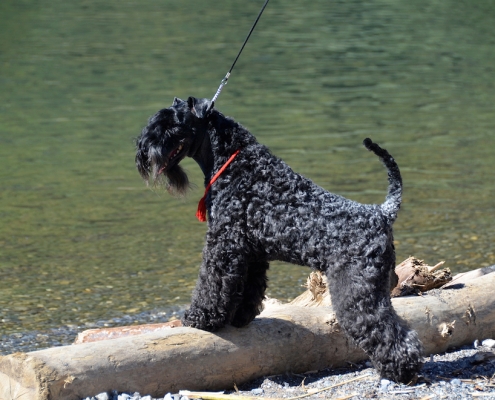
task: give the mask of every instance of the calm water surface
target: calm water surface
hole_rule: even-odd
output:
[[[206,227],[194,218],[197,201],[202,196],[200,169],[189,160],[184,163],[198,187],[184,200],[171,199],[165,192],[148,190],[135,171],[133,140],[154,111],[171,104],[173,97],[211,97],[227,72],[263,1],[209,1],[101,0],[67,1],[1,0],[0,5],[0,334],[96,321],[121,315],[187,304],[196,279]],[[361,202],[382,203],[387,187],[386,173],[381,164],[360,145],[367,135],[391,151],[401,167],[405,188],[403,208],[395,225],[399,261],[412,254],[431,263],[446,259],[446,266],[457,272],[494,264],[495,162],[495,4],[492,0],[302,1],[271,1],[216,106],[243,124],[291,166],[325,188]],[[279,263],[271,266],[269,295],[285,300],[298,295],[309,270]]]

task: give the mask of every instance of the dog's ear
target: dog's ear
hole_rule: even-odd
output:
[[[175,97],[174,96],[174,100],[172,106],[176,106],[183,102],[184,101],[179,98]]]
[[[197,99],[193,97],[189,97],[187,101],[189,107],[191,111],[196,117],[201,118],[205,118],[209,113],[212,109],[214,105],[214,103],[207,99]]]

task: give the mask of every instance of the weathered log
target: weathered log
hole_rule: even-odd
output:
[[[417,294],[441,287],[447,287],[453,279],[449,268],[439,269],[439,267],[443,265],[443,261],[432,267],[427,265],[424,261],[411,256],[396,266],[395,271],[397,275],[398,281],[397,285],[391,289],[391,296],[396,297],[405,296],[413,294]],[[331,306],[331,299],[327,287],[327,281],[325,276],[320,271],[313,271],[308,278],[305,287],[308,289],[289,304],[309,307],[324,306]],[[456,275],[454,279],[464,276],[462,282],[466,282],[469,280],[495,271],[495,266]]]
[[[479,269],[473,270],[466,272],[460,273],[454,276],[451,281],[442,286],[442,288],[460,288],[470,281],[491,273],[495,272],[495,265],[484,267]]]
[[[291,371],[300,372],[343,364],[342,360],[357,362],[365,356],[355,348],[348,348],[346,339],[340,332],[331,310],[323,308],[314,309],[309,315],[305,308],[280,305],[267,308],[262,318],[258,318],[245,329],[226,328],[215,334],[189,328],[179,327],[160,332],[48,349],[24,354],[19,353],[0,358],[0,386],[7,395],[13,387],[16,395],[23,395],[22,399],[77,399],[114,389],[131,392],[137,391],[155,396],[163,396],[167,391],[176,392],[181,389],[200,390],[213,390],[233,387],[234,383],[238,384],[264,375],[279,374]]]
[[[181,389],[198,390],[226,389],[261,376],[291,372],[297,373],[344,365],[366,359],[365,354],[350,343],[341,331],[331,307],[302,307],[286,304],[273,304],[266,308],[261,315],[245,328],[239,329],[228,327],[215,334],[184,327],[140,335],[31,352],[26,354],[18,353],[0,358],[0,398],[17,398],[37,400],[78,399],[114,389],[131,392],[136,391],[161,397],[167,392],[176,392]],[[463,289],[438,290],[430,294],[392,299],[395,309],[419,334],[425,346],[425,355],[437,353],[481,339],[495,337],[495,297],[492,292],[495,285],[495,272],[467,282]]]
[[[182,326],[181,322],[177,319],[172,321],[163,323],[147,324],[128,326],[123,326],[107,328],[99,328],[86,330],[78,334],[74,343],[76,344],[94,342],[103,340],[107,340],[143,334],[159,332],[177,327]]]
[[[398,277],[398,283],[395,288],[392,289],[391,294],[392,297],[398,297],[413,294],[417,294],[441,287],[452,280],[452,276],[449,268],[439,269],[444,263],[444,261],[439,262],[434,266],[429,266],[423,261],[411,256],[397,266],[396,265],[395,271]]]
[[[305,286],[307,290],[290,302],[291,305],[298,306],[308,307],[331,306],[331,300],[328,289],[326,276],[319,271],[315,271],[310,273]]]

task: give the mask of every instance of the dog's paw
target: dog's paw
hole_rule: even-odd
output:
[[[188,309],[185,313],[181,320],[182,324],[185,326],[207,331],[212,332],[217,330],[224,326],[225,324],[223,319],[214,318],[209,314],[197,309]]]
[[[422,346],[415,331],[408,331],[402,342],[397,341],[393,347],[389,347],[387,352],[379,355],[379,357],[374,360],[375,366],[379,372],[381,377],[386,379],[405,384],[413,384],[417,381],[419,373],[423,365]]]

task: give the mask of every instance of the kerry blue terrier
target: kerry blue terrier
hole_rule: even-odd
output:
[[[214,109],[211,100],[190,98],[186,102],[176,98],[171,107],[163,109],[153,116],[136,141],[136,165],[142,177],[149,183],[156,183],[165,178],[165,184],[171,192],[182,194],[189,188],[188,178],[178,163],[187,156],[192,157],[204,172],[206,191],[204,200],[208,215],[208,227],[199,276],[190,307],[182,319],[184,325],[214,332],[228,323],[239,328],[251,322],[260,311],[267,286],[266,273],[272,259],[311,267],[325,272],[328,279],[333,308],[344,332],[367,353],[382,377],[406,383],[414,379],[421,367],[421,344],[415,332],[407,327],[394,311],[389,294],[390,275],[396,265],[392,229],[401,202],[402,182],[398,166],[390,154],[369,139],[364,140],[365,147],[377,155],[388,170],[389,187],[385,202],[380,205],[364,205],[330,193],[294,171],[265,147],[244,127]]]

